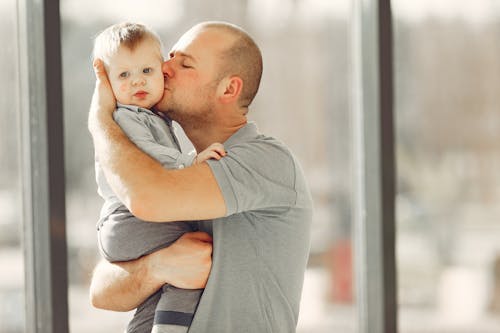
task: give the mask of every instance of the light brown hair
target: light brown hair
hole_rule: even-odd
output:
[[[92,55],[94,59],[98,58],[107,63],[108,58],[114,54],[122,46],[126,47],[131,50],[132,50],[143,41],[147,39],[150,39],[158,43],[158,46],[161,52],[162,45],[159,36],[149,28],[142,24],[127,22],[123,22],[121,23],[115,24],[107,28],[98,34],[94,40],[94,46]]]

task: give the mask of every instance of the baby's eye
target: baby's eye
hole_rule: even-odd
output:
[[[152,72],[153,70],[152,68],[148,67],[149,68],[144,68],[143,71],[144,74],[147,74]]]
[[[123,72],[119,74],[120,79],[121,78],[125,78],[129,77],[129,72]]]

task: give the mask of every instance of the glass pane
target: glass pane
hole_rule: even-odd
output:
[[[0,174],[0,266],[2,270],[0,278],[0,333],[19,333],[25,331],[24,264],[23,253],[21,241],[22,219],[20,168],[19,158],[20,154],[19,139],[19,94],[18,53],[16,0],[7,0],[0,3],[0,40],[2,44],[0,51],[0,71],[6,78],[0,82],[0,89],[4,98],[0,99],[0,156],[0,163],[2,170]]]
[[[258,123],[261,131],[284,141],[295,153],[301,162],[310,183],[315,205],[312,246],[309,267],[306,273],[298,332],[329,332],[335,329],[347,333],[356,331],[352,266],[350,200],[351,193],[350,184],[348,77],[349,0],[339,1],[306,0],[302,1],[239,0],[225,3],[199,0],[148,1],[144,11],[132,0],[120,1],[120,10],[101,1],[61,0],[62,18],[66,149],[68,237],[70,272],[70,325],[73,333],[101,330],[118,331],[124,327],[131,313],[120,314],[93,309],[88,302],[87,294],[90,274],[99,257],[96,245],[95,225],[102,202],[96,192],[91,141],[86,126],[87,111],[93,87],[93,80],[90,59],[92,36],[108,25],[125,20],[142,21],[153,27],[160,35],[167,50],[194,23],[207,20],[226,20],[242,26],[255,38],[263,51],[265,69],[260,91],[248,116]]]
[[[351,235],[351,193],[349,111],[349,20],[350,1],[279,1],[255,0],[249,2],[249,20],[250,31],[262,48],[264,57],[264,73],[260,91],[249,113],[249,118],[257,122],[261,131],[274,136],[286,143],[300,160],[311,187],[315,208],[312,233],[312,245],[308,268],[306,272],[297,332],[356,332],[356,316]]]
[[[500,140],[500,95],[498,91],[500,80],[499,1],[423,1],[395,0],[394,4],[395,26],[395,44],[398,186],[397,205],[400,332],[500,332],[500,211],[498,205],[500,198],[500,180],[498,176]]]

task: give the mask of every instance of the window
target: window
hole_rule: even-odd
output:
[[[500,182],[497,172],[500,161],[498,151],[500,115],[498,108],[500,98],[498,93],[500,60],[500,45],[498,41],[498,3],[493,1],[416,1],[395,0],[394,4],[395,48],[395,95],[397,126],[397,152],[398,174],[397,217],[398,274],[401,332],[490,332],[500,330],[498,319],[500,294],[499,256],[500,252],[500,232],[498,204],[500,196]]]
[[[0,39],[2,43],[0,50],[0,71],[4,74],[4,79],[0,84],[0,88],[4,97],[0,99],[0,156],[0,164],[2,168],[0,175],[0,265],[2,269],[0,276],[0,297],[2,301],[0,305],[0,333],[23,332],[25,328],[24,271],[24,260],[22,244],[22,214],[21,191],[20,148],[19,115],[20,111],[19,100],[18,47],[17,33],[16,0],[8,0],[0,3]]]

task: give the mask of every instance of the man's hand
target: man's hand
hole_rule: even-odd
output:
[[[197,155],[194,160],[193,164],[199,164],[207,160],[211,159],[220,160],[223,156],[227,155],[223,145],[220,143],[213,143],[208,147]]]
[[[146,257],[149,277],[156,281],[170,284],[179,288],[190,289],[195,289],[204,288],[207,282],[211,267],[212,239],[207,233],[201,232],[193,232],[185,234],[167,248],[154,252]]]
[[[104,67],[104,63],[99,59],[95,59],[93,63],[94,72],[96,76],[96,83],[91,103],[88,122],[89,130],[92,134],[95,126],[98,126],[97,117],[103,115],[110,117],[115,109],[116,107],[116,101]]]
[[[101,261],[95,268],[90,288],[90,299],[92,304],[98,308],[115,311],[129,311],[135,308],[156,291],[164,284],[168,283],[180,288],[191,289],[197,289],[205,287],[211,267],[212,239],[208,234],[201,232],[194,232],[185,234],[170,246],[166,248],[132,261],[112,263]]]

